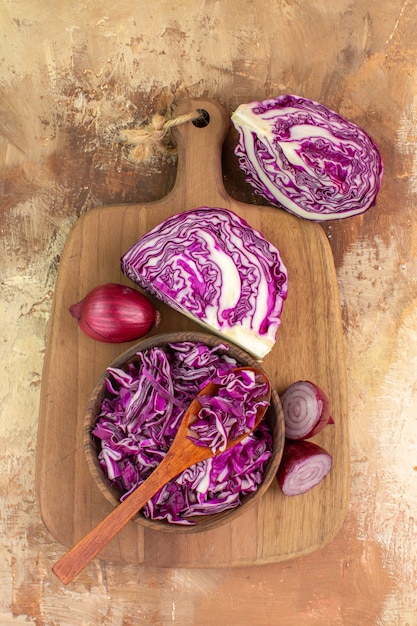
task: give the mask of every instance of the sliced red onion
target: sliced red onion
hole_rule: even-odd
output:
[[[301,441],[288,441],[285,443],[283,455],[277,474],[277,481],[284,495],[291,496],[299,495],[307,492],[324,480],[332,466],[332,457],[326,450],[314,443],[309,441],[299,440]]]
[[[319,433],[326,425],[334,423],[330,413],[330,402],[323,390],[313,383],[309,381],[297,381],[290,385],[283,393],[280,397],[284,413],[286,438],[291,440],[308,439]]]

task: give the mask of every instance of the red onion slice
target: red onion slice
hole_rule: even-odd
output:
[[[328,398],[324,392],[316,385],[309,381],[297,381],[289,386],[280,397],[284,413],[286,438],[291,440],[308,439],[319,433],[328,423],[334,423],[330,413],[330,403]]]
[[[328,452],[316,444],[303,440],[298,441],[287,441],[284,447],[283,455],[280,466],[277,473],[277,481],[284,495],[291,496],[303,494],[310,490],[321,482],[328,474],[332,466],[332,457]]]

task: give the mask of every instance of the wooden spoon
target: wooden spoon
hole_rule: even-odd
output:
[[[199,462],[214,456],[220,452],[213,452],[210,447],[197,445],[189,437],[189,427],[196,417],[201,406],[198,397],[204,395],[217,393],[220,386],[209,382],[199,393],[191,403],[186,412],[172,444],[165,457],[148,478],[82,539],[76,544],[54,565],[52,569],[56,576],[65,584],[71,582],[86,566],[115,536],[150,499],[157,491],[187,468]],[[252,371],[266,382],[268,387],[267,394],[259,400],[266,400],[265,405],[259,406],[254,426],[247,432],[227,442],[226,450],[230,449],[250,434],[260,423],[268,407],[271,394],[271,389],[269,381],[263,371],[255,367],[243,366],[232,371]]]

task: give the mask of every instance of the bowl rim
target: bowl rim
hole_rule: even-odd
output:
[[[219,346],[221,353],[224,345],[224,354],[228,354],[244,365],[256,366],[268,376],[259,361],[240,347],[216,335],[195,331],[179,331],[162,333],[149,336],[136,342],[109,363],[96,383],[87,405],[83,427],[83,446],[88,466],[95,483],[109,504],[116,508],[120,502],[120,491],[112,484],[99,464],[97,443],[90,433],[97,414],[97,404],[102,402],[106,394],[104,382],[107,377],[107,370],[111,367],[122,367],[135,360],[136,353],[150,348],[180,342],[201,342],[212,347]],[[242,497],[240,506],[218,513],[190,518],[196,523],[192,525],[173,524],[165,520],[156,520],[148,519],[139,511],[131,520],[144,527],[171,533],[195,533],[210,530],[232,521],[245,512],[268,490],[274,480],[282,457],[285,440],[285,427],[282,406],[278,393],[271,382],[271,405],[264,418],[269,422],[273,437],[273,453],[267,463],[262,482],[255,491]]]

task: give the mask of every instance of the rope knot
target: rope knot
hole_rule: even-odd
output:
[[[157,113],[152,116],[149,122],[143,124],[137,128],[124,130],[123,136],[127,144],[131,146],[131,156],[133,160],[141,162],[150,160],[155,156],[175,154],[176,149],[172,142],[171,133],[171,129],[175,126],[199,119],[203,116],[201,111],[196,110],[179,116],[174,118],[167,118]]]

